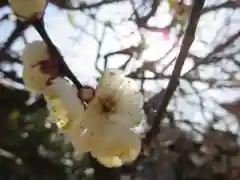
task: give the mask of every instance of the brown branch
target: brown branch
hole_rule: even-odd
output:
[[[10,72],[5,72],[7,71],[0,70],[0,73],[2,73],[2,77],[5,78],[9,79],[20,84],[23,84],[23,82],[22,78],[17,77],[16,73],[14,71]]]
[[[8,13],[4,15],[0,18],[0,22],[1,22],[8,19],[9,15]]]
[[[135,21],[138,27],[144,28],[148,30],[153,31],[160,32],[160,31],[164,32],[164,31],[168,30],[168,27],[163,28],[155,27],[151,27],[147,25],[148,20],[155,15],[159,6],[160,2],[160,0],[153,0],[151,7],[151,9],[149,13],[144,16],[140,17],[139,12],[138,14],[137,10],[134,5],[134,2],[132,2],[133,9],[135,17],[136,18]]]
[[[67,3],[63,4],[64,3],[59,3],[55,0],[55,3],[54,0],[52,0],[52,3],[56,5],[61,8],[71,10],[83,10],[87,9],[98,8],[104,5],[115,3],[120,3],[125,1],[127,0],[105,0],[95,3],[89,4],[81,3],[79,6],[75,7],[69,5],[71,4]]]
[[[12,56],[9,52],[4,51],[0,49],[0,62],[4,61],[3,62],[6,60],[7,61],[11,61],[9,62],[15,63],[22,64],[22,61],[17,57]]]
[[[28,28],[30,26],[27,24],[23,23],[19,20],[17,20],[16,23],[16,27],[9,37],[4,44],[3,49],[2,47],[2,51],[4,51],[8,49],[15,41],[20,35],[21,37],[22,32]]]
[[[151,11],[145,16],[140,18],[143,22],[147,23],[148,20],[155,15],[159,6],[160,2],[160,0],[153,0],[153,2],[151,6]]]
[[[225,49],[236,41],[240,36],[240,31],[239,31],[237,32],[231,36],[223,43],[216,46],[206,57],[202,58],[196,57],[198,56],[190,55],[190,57],[191,57],[197,60],[197,61],[193,67],[189,71],[184,74],[184,76],[188,74],[192,71],[198,68],[199,66],[204,64],[205,65],[213,62],[215,62],[210,60],[214,60],[213,59],[217,61],[223,58],[221,57],[222,58],[212,57],[214,56],[218,53],[222,52]]]
[[[219,46],[216,46],[212,52],[207,55],[207,58],[211,57],[213,55],[223,51],[224,49],[235,42],[240,36],[240,31],[237,32],[231,36],[229,38],[226,42],[223,43],[218,45]]]
[[[106,32],[106,28],[105,27],[101,36],[100,40],[96,40],[98,41],[98,47],[96,59],[94,65],[95,63],[95,67],[98,72],[101,72],[100,68],[98,66],[99,58],[101,57],[101,53],[100,52],[102,47],[103,41],[105,37]],[[104,66],[106,65],[106,61],[105,59]]]
[[[80,82],[78,81],[77,77],[73,74],[68,66],[64,60],[62,56],[57,48],[53,43],[49,37],[45,29],[44,24],[42,19],[34,22],[32,24],[40,35],[47,45],[49,49],[51,55],[58,60],[58,62],[60,74],[64,75],[70,79],[76,86],[78,89],[82,88],[82,86]]]
[[[63,58],[57,48],[53,43],[49,37],[44,27],[43,21],[41,20],[37,20],[32,24],[41,36],[45,42],[47,44],[50,51],[51,55],[57,59],[59,63],[59,67],[60,73],[64,74],[66,76],[75,84],[78,89],[82,88],[82,86],[80,82],[78,81],[76,77],[71,71],[65,62]],[[107,168],[102,165],[95,159],[89,154],[90,162],[91,167],[93,167],[95,171],[94,174],[94,179],[97,180],[105,180],[109,178],[110,178],[113,180],[120,180],[120,176],[119,169],[115,168]]]
[[[119,54],[121,55],[125,55],[129,56],[130,59],[133,57],[134,53],[138,53],[140,49],[140,45],[136,46],[131,46],[131,47],[116,51],[108,53],[109,54],[104,55],[104,69],[106,68],[108,64],[108,60],[110,56],[119,55]]]
[[[182,47],[181,45],[180,51],[176,60],[176,64],[175,64],[171,79],[169,82],[167,87],[163,98],[159,106],[155,115],[152,128],[148,131],[144,140],[144,143],[149,144],[152,138],[156,135],[157,135],[160,130],[160,126],[159,126],[164,115],[164,114],[173,94],[178,86],[182,68],[184,64],[186,58],[191,45],[195,38],[195,34],[197,26],[203,6],[204,6],[205,0],[199,0],[194,3],[192,10],[187,28],[182,42]]]

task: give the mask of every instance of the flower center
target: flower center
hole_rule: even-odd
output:
[[[39,66],[41,71],[45,74],[47,74],[53,76],[57,76],[59,74],[58,67],[58,61],[54,59],[48,59],[46,60],[42,60],[36,64],[31,67],[34,67]]]
[[[101,111],[105,114],[111,114],[116,112],[116,102],[112,96],[108,96],[104,97],[99,97],[99,101],[101,109]]]

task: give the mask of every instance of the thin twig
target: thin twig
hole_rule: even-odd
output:
[[[201,58],[191,55],[191,57],[196,59],[198,60],[193,67],[186,72],[185,72],[184,76],[188,75],[188,74],[194,70],[195,70],[201,65],[206,65],[210,63],[214,63],[214,57],[217,62],[220,59],[216,58],[215,58],[218,53],[222,52],[231,45],[237,40],[239,39],[240,35],[240,30],[238,31],[227,39],[226,41],[222,43],[217,45],[206,57],[202,58]],[[223,59],[223,57],[220,58]]]
[[[219,10],[224,8],[227,9],[235,9],[240,8],[240,4],[236,1],[227,1],[221,4],[214,5],[206,7],[202,10],[202,14],[205,14],[210,12],[213,11]]]
[[[2,51],[5,51],[10,48],[10,47],[22,33],[23,32],[27,29],[29,25],[21,22],[20,20],[17,20],[15,24],[16,24],[16,28],[13,31],[10,36],[6,41],[4,44],[3,49],[2,47]]]
[[[173,94],[178,86],[182,68],[186,59],[187,55],[191,45],[195,38],[195,34],[197,26],[203,6],[204,6],[205,0],[196,0],[194,4],[192,10],[187,28],[182,42],[182,47],[181,45],[180,51],[176,60],[176,64],[175,64],[171,79],[170,80],[168,86],[167,86],[165,94],[161,102],[159,107],[157,108],[157,112],[155,115],[153,125],[151,129],[147,132],[146,137],[143,141],[147,144],[149,144],[151,140],[160,130],[160,124],[165,112]]]

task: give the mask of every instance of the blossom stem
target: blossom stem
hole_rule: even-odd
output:
[[[33,26],[42,38],[47,45],[52,56],[58,60],[59,65],[58,69],[59,67],[60,74],[62,74],[69,78],[76,86],[78,89],[82,88],[82,84],[79,82],[77,78],[72,72],[64,60],[62,56],[56,46],[55,46],[50,38],[47,33],[45,29],[44,24],[42,19],[38,19],[33,22],[31,22]]]

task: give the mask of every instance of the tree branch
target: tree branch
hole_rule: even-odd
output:
[[[160,104],[154,117],[153,125],[151,129],[148,131],[144,140],[144,143],[149,144],[152,138],[156,135],[157,135],[160,130],[160,126],[159,126],[169,103],[173,94],[178,86],[182,68],[186,59],[187,55],[192,43],[193,42],[195,38],[195,34],[197,26],[203,6],[204,6],[205,0],[199,0],[194,3],[190,17],[186,31],[182,42],[182,47],[181,45],[180,51],[176,60],[176,64],[175,64],[171,79],[169,82],[165,92],[165,94]]]
[[[7,61],[5,62],[9,61],[13,63],[23,64],[22,63],[22,61],[17,57],[12,56],[9,52],[3,51],[1,48],[0,51],[0,62],[4,61],[2,62]]]
[[[185,76],[191,72],[199,67],[199,66],[204,64],[205,65],[213,62],[213,59],[216,54],[221,52],[225,50],[228,46],[232,45],[240,36],[240,31],[237,31],[237,32],[228,38],[225,42],[218,45],[205,57],[204,58],[200,58],[196,56],[191,55],[191,57],[195,59],[196,60],[198,61],[194,63],[196,64],[191,68],[191,69],[187,71],[184,75]],[[217,60],[219,59],[214,58]]]
[[[66,4],[55,2],[52,0],[54,4],[61,8],[71,10],[83,10],[87,9],[98,8],[104,5],[116,3],[120,3],[125,1],[127,0],[105,0],[95,3],[88,4],[84,3],[82,3],[78,6],[76,7],[70,6],[70,5],[66,3]]]
[[[2,47],[2,51],[4,51],[8,49],[14,42],[22,33],[23,31],[29,27],[29,25],[21,22],[22,21],[17,20],[16,23],[16,27],[4,44],[3,49]]]
[[[49,49],[50,53],[53,57],[57,59],[59,67],[60,74],[62,74],[69,78],[76,86],[78,89],[82,88],[82,86],[80,82],[78,81],[77,77],[73,74],[68,66],[64,60],[62,56],[57,48],[53,43],[47,33],[44,26],[43,20],[42,19],[34,22],[32,24],[40,35],[47,45]]]

